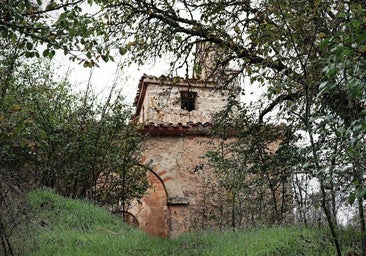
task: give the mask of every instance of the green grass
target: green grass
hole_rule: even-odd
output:
[[[315,230],[292,227],[282,227],[260,228],[236,231],[187,233],[175,239],[167,239],[153,238],[134,228],[127,226],[117,217],[112,215],[105,210],[85,201],[66,199],[48,190],[31,192],[27,198],[30,205],[29,215],[26,222],[18,227],[17,231],[12,237],[12,243],[17,255],[89,255],[166,255],[243,255],[335,255],[332,244],[322,234]]]

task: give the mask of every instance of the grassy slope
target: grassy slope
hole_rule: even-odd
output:
[[[127,226],[116,217],[104,210],[84,201],[67,199],[46,190],[33,192],[27,196],[31,206],[30,216],[26,225],[20,226],[12,241],[18,255],[124,255],[232,255],[334,255],[333,247],[329,243],[325,243],[316,231],[296,228],[281,227],[257,229],[243,231],[211,232],[186,234],[176,239],[169,240],[150,237],[136,229]]]

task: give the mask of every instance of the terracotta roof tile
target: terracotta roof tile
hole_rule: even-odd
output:
[[[150,123],[143,125],[143,126],[140,131],[144,134],[148,134],[154,136],[168,136],[191,135],[209,135],[211,131],[212,125],[212,123],[207,122],[203,124],[199,122],[195,123],[191,122],[185,124],[181,123],[176,124],[168,123],[161,123],[157,124],[157,123],[150,122]]]

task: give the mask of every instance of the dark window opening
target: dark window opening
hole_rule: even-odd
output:
[[[197,95],[197,92],[183,91],[180,92],[181,96],[181,109],[183,109],[189,111],[195,110],[195,103]]]

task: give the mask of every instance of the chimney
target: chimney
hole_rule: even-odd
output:
[[[228,67],[228,56],[223,48],[219,48],[218,46],[213,44],[209,42],[200,42],[196,44],[196,50],[194,63],[193,74],[193,78],[198,80],[214,82],[217,86],[232,87],[239,87],[239,81],[237,77],[240,73],[240,71]]]
[[[216,70],[219,63],[218,59],[216,58],[220,55],[217,54],[217,47],[215,48],[211,43],[207,42],[200,42],[196,44],[196,50],[194,63],[193,74],[193,78],[199,80],[212,80],[214,74]]]

